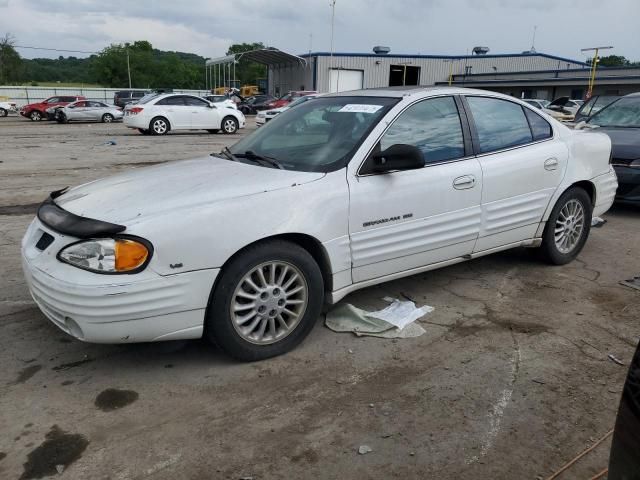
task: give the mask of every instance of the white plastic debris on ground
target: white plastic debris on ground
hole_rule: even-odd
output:
[[[598,228],[603,226],[607,221],[603,219],[600,217],[593,217],[591,222],[591,226],[594,227]]]
[[[348,304],[339,305],[327,314],[325,324],[329,329],[338,332],[351,332],[359,336],[371,336],[385,338],[410,338],[420,336],[426,332],[420,325],[414,322],[419,318],[433,311],[433,307],[428,306],[418,307],[411,301],[401,301],[396,299],[384,298],[391,303],[384,309],[373,312],[368,312]]]

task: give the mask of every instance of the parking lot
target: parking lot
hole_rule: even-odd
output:
[[[55,328],[38,310],[29,295],[20,267],[20,240],[37,207],[50,191],[147,165],[206,155],[232,143],[255,128],[252,119],[240,134],[174,133],[162,137],[144,136],[119,124],[63,124],[29,121],[14,116],[0,119],[0,255],[3,261],[0,298],[0,478],[39,478],[55,469],[64,479],[289,478],[495,478],[546,478],[612,429],[627,368],[609,359],[610,354],[627,365],[638,341],[639,292],[618,283],[640,273],[637,244],[640,233],[640,210],[615,206],[605,217],[608,223],[591,231],[590,239],[576,262],[558,268],[542,264],[530,250],[518,249],[369,288],[347,296],[343,301],[368,310],[384,308],[383,296],[411,300],[436,309],[419,321],[427,333],[421,337],[392,340],[333,333],[319,319],[314,330],[299,348],[284,356],[252,364],[236,363],[203,341],[129,345],[93,345],[76,341]],[[589,478],[607,466],[609,443],[605,441],[558,478]],[[366,444],[372,451],[363,455],[357,450]],[[64,446],[65,457],[56,456],[58,447]]]

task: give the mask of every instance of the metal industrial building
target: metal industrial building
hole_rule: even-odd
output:
[[[207,60],[207,67],[210,86],[220,86],[233,77],[233,66],[242,58],[264,64],[267,68],[267,93],[278,96],[293,90],[316,90],[322,93],[368,88],[408,85],[420,85],[427,86],[449,84],[501,91],[518,97],[552,99],[564,94],[573,98],[584,98],[590,67],[584,62],[532,51],[515,54],[486,54],[487,48],[475,48],[481,54],[455,56],[394,54],[385,47],[376,47],[373,53],[347,53],[313,52],[297,56],[272,48]],[[640,90],[640,68],[617,69],[601,67],[598,71],[595,93],[622,94]]]

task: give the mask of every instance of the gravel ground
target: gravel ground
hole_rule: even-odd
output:
[[[37,206],[50,191],[144,165],[199,156],[235,142],[243,134],[228,136],[195,132],[156,137],[143,136],[120,125],[34,123],[14,117],[0,119],[0,257],[3,262],[0,299],[0,477],[29,479],[52,475],[64,479],[135,479],[426,478],[484,479],[545,478],[609,431],[613,426],[626,368],[607,359],[609,353],[628,363],[638,340],[639,292],[617,283],[640,273],[637,244],[640,233],[640,209],[616,207],[605,216],[607,224],[594,230],[578,260],[564,267],[550,267],[539,262],[529,249],[514,250],[359,291],[343,300],[364,309],[381,309],[384,296],[407,297],[436,309],[420,321],[427,333],[419,338],[396,340],[362,338],[331,332],[319,322],[304,344],[288,355],[254,364],[236,364],[203,341],[114,346],[84,344],[57,330],[32,304],[20,270],[19,242]],[[606,467],[610,442],[605,441],[558,479],[588,478]],[[358,454],[364,445],[372,451]]]

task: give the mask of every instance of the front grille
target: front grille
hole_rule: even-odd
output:
[[[36,248],[42,251],[43,251],[54,242],[54,237],[51,235],[45,232],[44,231],[42,235],[36,244]]]

